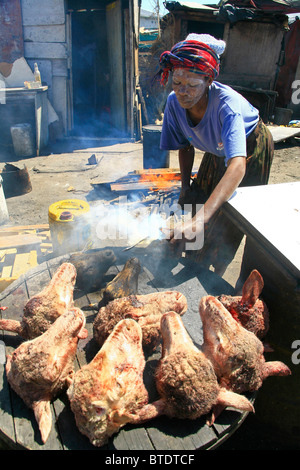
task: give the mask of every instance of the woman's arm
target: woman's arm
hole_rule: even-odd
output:
[[[204,205],[195,215],[190,221],[186,223],[182,234],[182,238],[178,238],[178,230],[176,238],[176,229],[174,229],[170,237],[170,243],[178,245],[178,252],[183,251],[185,242],[191,240],[199,235],[199,231],[203,231],[204,226],[221,206],[229,199],[244,177],[246,169],[246,157],[234,157],[228,161],[228,166],[223,176]]]
[[[194,148],[191,144],[189,146],[179,150],[178,157],[179,155],[179,165],[181,174],[181,178],[182,188],[183,191],[189,188],[190,188],[190,182],[192,170],[194,162],[194,157],[195,153]]]

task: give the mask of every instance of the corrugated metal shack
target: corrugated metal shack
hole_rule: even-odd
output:
[[[287,13],[292,13],[300,10],[300,6],[292,8],[290,4],[284,1],[278,2],[270,0],[254,1],[233,0],[229,4],[225,1],[217,5],[207,5],[181,0],[183,1],[166,1],[166,9],[170,12],[163,18],[162,27],[161,47],[158,43],[154,52],[155,60],[159,60],[159,54],[187,36],[190,32],[211,34],[226,41],[226,49],[221,59],[221,72],[218,80],[231,86],[236,89],[242,94],[255,106],[259,108],[261,115],[265,122],[272,120],[276,109],[276,101],[278,97],[276,86],[278,77],[281,67],[284,63],[285,37],[289,30]]]
[[[9,74],[14,64],[30,75],[36,61],[41,74],[43,84],[48,86],[48,98],[54,110],[54,123],[58,117],[63,135],[70,134],[99,137],[115,136],[127,138],[134,138],[140,134],[141,124],[141,107],[137,93],[138,71],[139,13],[140,9],[139,0],[3,0],[0,4],[0,20],[1,24],[0,43],[0,76],[9,87]],[[13,82],[13,86],[24,86],[22,74],[18,73],[20,83]]]

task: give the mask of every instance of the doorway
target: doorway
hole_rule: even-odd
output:
[[[93,8],[86,8],[87,2],[75,0],[69,0],[68,5],[71,27],[71,45],[72,52],[71,56],[72,92],[73,118],[73,128],[71,133],[76,136],[89,137],[105,137],[110,135],[112,130],[111,115],[110,90],[110,79],[106,21],[106,5],[97,1],[97,7]]]

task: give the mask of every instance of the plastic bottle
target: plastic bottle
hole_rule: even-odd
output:
[[[40,83],[41,85],[41,76],[40,72],[38,68],[38,64],[36,63],[34,63],[34,73],[35,81]]]

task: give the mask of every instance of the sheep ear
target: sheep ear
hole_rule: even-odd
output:
[[[20,335],[21,336],[23,336],[24,333],[21,322],[15,320],[7,319],[4,319],[0,320],[0,329],[2,330],[14,332]]]
[[[264,282],[262,277],[260,273],[256,270],[253,270],[245,282],[243,286],[242,293],[242,301],[245,302],[249,303],[252,307],[255,303],[261,293],[264,286]]]
[[[166,403],[164,399],[160,399],[152,403],[146,405],[139,410],[135,411],[130,417],[130,422],[137,424],[143,423],[144,422],[155,418],[161,415],[165,414],[166,407]]]
[[[264,364],[264,367],[262,373],[262,380],[263,380],[270,376],[286,376],[291,375],[291,371],[288,366],[286,366],[283,362],[279,361],[269,361]]]
[[[78,334],[78,338],[81,339],[86,339],[88,336],[88,330],[86,328],[82,328]]]
[[[216,403],[214,404],[212,408],[210,417],[207,418],[206,423],[209,427],[214,423],[216,419],[227,406],[229,406],[238,410],[243,411],[254,412],[254,408],[251,402],[243,395],[241,395],[221,387],[218,395]]]
[[[33,409],[36,420],[38,424],[41,435],[42,442],[45,443],[47,440],[49,436],[51,430],[52,424],[52,418],[50,405],[50,401],[38,401],[33,404]]]
[[[239,410],[244,411],[254,412],[254,408],[252,404],[245,396],[231,391],[221,387],[217,398],[217,405],[220,406],[220,405],[226,407],[226,406],[230,406]]]

